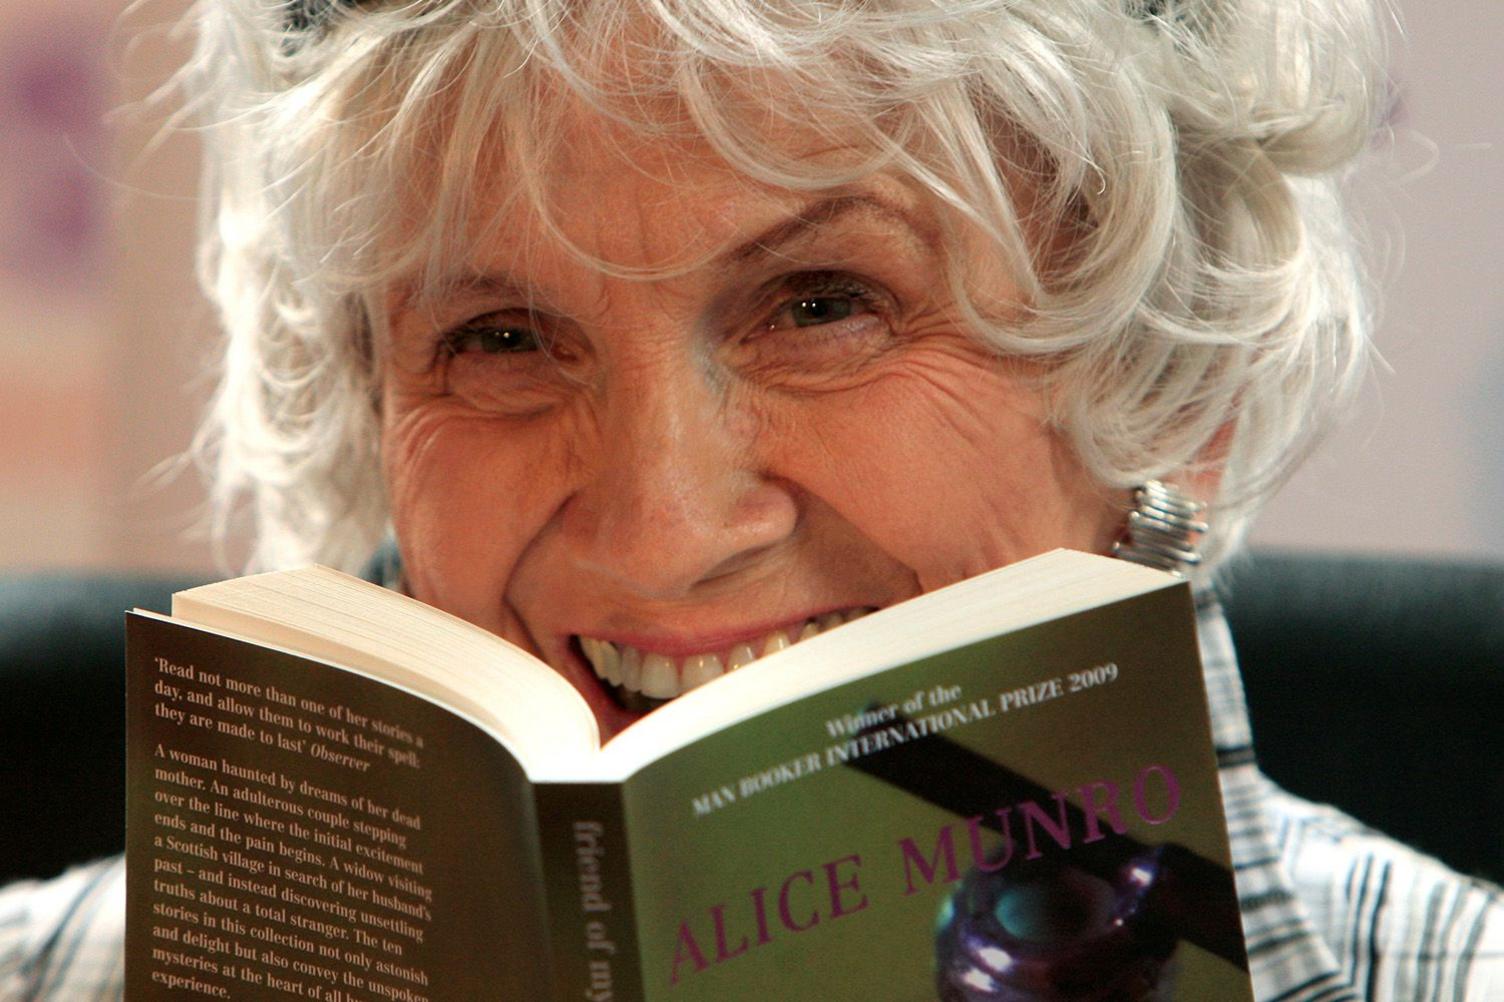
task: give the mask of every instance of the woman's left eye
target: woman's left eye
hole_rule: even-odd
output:
[[[761,325],[737,341],[741,362],[757,378],[792,388],[816,389],[834,388],[869,371],[869,366],[881,359],[901,342],[897,325],[901,317],[899,302],[880,285],[868,283],[845,273],[822,271],[795,274],[780,279],[768,295],[772,303]]]
[[[783,330],[818,327],[835,323],[875,311],[875,294],[860,283],[829,275],[802,276],[788,285],[794,296],[780,305],[767,322],[766,330]]]
[[[814,326],[841,320],[850,316],[858,306],[850,297],[829,295],[803,298],[789,306],[789,315],[794,325],[798,327]]]

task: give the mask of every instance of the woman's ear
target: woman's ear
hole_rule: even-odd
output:
[[[1114,556],[1185,577],[1190,576],[1201,563],[1201,541],[1208,529],[1208,517],[1215,517],[1211,507],[1219,489],[1236,422],[1230,421],[1219,428],[1194,461],[1166,480],[1151,480],[1133,491],[1121,535],[1110,551]]]

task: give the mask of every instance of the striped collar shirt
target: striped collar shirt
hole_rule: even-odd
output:
[[[1203,601],[1200,615],[1201,641],[1217,752],[1256,999],[1272,1002],[1504,1002],[1504,891],[1469,879],[1365,827],[1335,809],[1307,803],[1280,790],[1256,769],[1241,681],[1227,626],[1215,601]],[[123,977],[124,866],[118,858],[79,867],[52,881],[23,883],[0,891],[0,1002],[86,1002],[121,998]]]

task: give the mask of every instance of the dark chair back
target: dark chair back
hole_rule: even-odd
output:
[[[1365,823],[1437,857],[1460,871],[1504,883],[1504,584],[1504,566],[1456,561],[1264,552],[1238,563],[1227,576],[1224,598],[1241,663],[1259,762],[1267,774],[1295,795],[1338,806]]]
[[[0,883],[23,876],[51,876],[73,863],[121,851],[124,831],[124,610],[135,607],[166,611],[173,591],[202,582],[168,578],[47,574],[0,578]]]

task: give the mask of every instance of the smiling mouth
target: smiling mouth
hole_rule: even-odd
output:
[[[573,645],[617,704],[628,711],[646,712],[655,709],[680,695],[763,657],[866,615],[874,610],[865,607],[827,613],[784,628],[772,630],[763,637],[754,641],[736,643],[725,649],[677,657],[645,650],[629,644],[577,635],[572,636]]]

